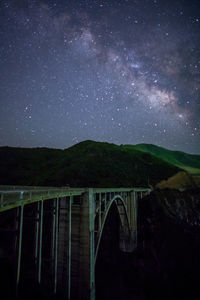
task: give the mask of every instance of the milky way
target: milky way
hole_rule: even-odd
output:
[[[192,153],[200,153],[200,2],[195,0],[187,1],[148,0],[128,1],[27,1],[1,1],[0,8],[0,144],[9,146],[66,148],[78,142],[89,139],[121,144],[151,143],[175,150],[180,150]]]

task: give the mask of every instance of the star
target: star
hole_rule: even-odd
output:
[[[0,97],[1,104],[0,117],[0,129],[4,134],[1,140],[1,146],[38,147],[42,146],[60,148],[66,148],[78,142],[89,139],[124,144],[151,143],[171,149],[195,153],[200,153],[199,135],[200,121],[199,90],[200,86],[199,55],[200,33],[198,12],[200,7],[198,1],[191,0],[189,4],[179,0],[174,2],[153,0],[117,1],[65,1],[51,0],[25,1],[9,0],[1,2],[0,37],[0,80],[1,84]]]

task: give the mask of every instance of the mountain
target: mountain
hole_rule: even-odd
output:
[[[122,146],[127,149],[131,149],[141,151],[145,153],[148,153],[155,156],[156,157],[161,159],[166,162],[174,165],[186,171],[191,174],[200,174],[200,155],[193,155],[189,154],[179,151],[172,151],[155,145],[149,144],[139,144],[137,145],[126,145]]]
[[[73,187],[102,187],[139,186],[151,184],[153,185],[177,173],[180,169],[172,164],[143,151],[139,151],[133,147],[125,146],[118,146],[113,144],[90,141],[85,141],[64,150],[43,148],[24,148],[0,147],[0,185],[25,185],[64,186],[69,185]]]

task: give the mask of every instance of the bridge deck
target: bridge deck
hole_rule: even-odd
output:
[[[60,187],[62,188],[54,187],[48,187],[26,186],[0,186],[0,212],[6,210],[23,205],[29,204],[31,203],[49,199],[81,195],[89,189],[87,188],[80,188]],[[143,192],[147,191],[147,188],[141,188],[94,188],[93,191],[95,193],[104,193],[123,192],[136,191]]]

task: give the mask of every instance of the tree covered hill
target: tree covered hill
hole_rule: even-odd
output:
[[[118,146],[113,144],[90,141],[85,141],[64,150],[44,148],[26,148],[0,147],[0,184],[15,185],[29,185],[62,186],[69,185],[73,187],[84,187],[88,186],[95,187],[104,187],[139,186],[150,184],[155,184],[160,181],[169,177],[179,171],[179,168],[154,156],[149,153],[145,153],[125,146]]]
[[[191,174],[200,174],[200,155],[193,155],[189,154],[179,151],[172,151],[155,145],[149,144],[139,144],[137,145],[125,145],[124,147],[129,150],[133,149],[134,150],[138,150],[156,156],[156,157],[161,159],[182,169],[190,173]]]

